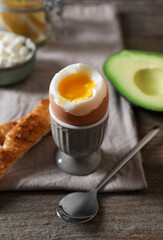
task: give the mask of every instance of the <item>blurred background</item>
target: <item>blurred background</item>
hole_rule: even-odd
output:
[[[118,11],[118,14],[120,21],[124,43],[126,48],[133,49],[145,50],[150,51],[163,52],[163,0],[104,0],[99,0],[95,1],[91,0],[81,0],[78,2],[87,3],[94,2],[98,3],[105,2],[115,5]],[[64,0],[65,4],[68,4],[77,2],[79,1],[73,0]]]
[[[49,26],[48,22],[52,21],[54,24],[54,18],[49,15],[51,14],[46,14],[46,20],[45,20],[43,11],[33,13],[31,10],[36,8],[38,9],[46,5],[47,12],[51,12],[51,4],[55,6],[55,15],[62,14],[63,5],[79,3],[87,4],[92,3],[96,4],[106,2],[113,5],[117,8],[120,21],[125,48],[131,49],[135,49],[160,52],[163,52],[163,0],[96,0],[54,0],[47,1],[39,0],[14,0],[0,0],[0,6],[1,12],[0,17],[0,21],[9,31],[15,32],[19,34],[23,34],[29,30],[28,38],[29,37],[37,43],[44,41],[46,37],[45,34],[45,30],[47,30]],[[2,11],[2,5],[8,7],[12,9],[16,9],[20,11],[27,10],[31,11],[31,12],[26,14],[21,14],[25,16],[23,17],[18,14],[9,12]]]

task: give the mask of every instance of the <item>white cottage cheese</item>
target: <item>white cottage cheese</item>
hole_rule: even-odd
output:
[[[0,31],[0,67],[9,67],[13,65],[18,64],[25,61],[29,59],[31,55],[31,48],[32,44],[33,44],[31,40],[19,35],[2,31]]]

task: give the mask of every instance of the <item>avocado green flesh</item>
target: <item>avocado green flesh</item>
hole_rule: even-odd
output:
[[[104,64],[104,72],[107,77],[122,95],[135,104],[145,108],[157,111],[163,111],[163,54],[144,52],[138,51],[124,50],[123,52],[117,53],[113,55],[109,58],[107,60]]]

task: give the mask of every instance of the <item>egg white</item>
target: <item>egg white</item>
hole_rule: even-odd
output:
[[[56,104],[60,106],[65,111],[77,116],[81,116],[85,115],[89,113],[100,105],[107,93],[107,86],[104,79],[100,73],[96,70],[89,66],[85,64],[79,63],[75,64],[73,64],[66,67],[57,73],[53,78],[50,85],[50,93],[51,93]],[[61,80],[72,74],[78,73],[79,72],[86,74],[94,81],[95,85],[93,89],[93,93],[92,97],[76,102],[72,102],[61,96],[58,90],[58,86]]]

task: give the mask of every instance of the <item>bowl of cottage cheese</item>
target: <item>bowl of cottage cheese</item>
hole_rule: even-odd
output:
[[[24,80],[29,76],[34,66],[35,61],[36,47],[35,43],[30,39],[23,36],[3,31],[0,31],[0,86],[5,86],[14,84]]]

